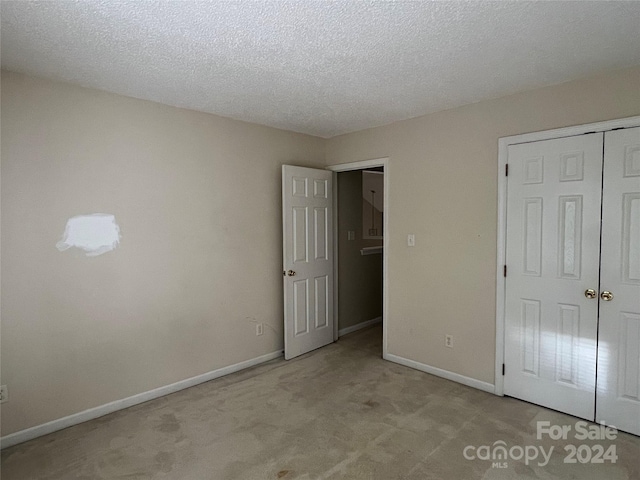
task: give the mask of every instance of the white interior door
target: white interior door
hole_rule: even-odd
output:
[[[283,165],[282,176],[283,206],[283,250],[285,341],[285,358],[290,359],[333,342],[333,205],[333,189],[332,172],[325,170]]]
[[[605,133],[603,192],[601,286],[598,356],[597,397],[596,419],[640,436],[640,128],[630,128]],[[606,292],[611,292],[612,298],[608,296]]]
[[[509,146],[508,156],[509,160],[506,251],[507,265],[505,315],[505,366],[504,389],[505,394],[581,417],[594,419],[595,397],[598,299],[584,296],[587,289],[598,291],[601,203],[602,159],[603,133],[590,134]]]

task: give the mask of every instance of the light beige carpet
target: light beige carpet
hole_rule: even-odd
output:
[[[578,419],[509,398],[502,398],[385,361],[381,359],[381,330],[379,326],[342,337],[339,342],[291,361],[277,360],[4,450],[2,454],[2,479],[175,479],[179,480],[268,479],[440,479],[592,479],[596,480],[640,479],[640,438],[621,433],[615,441],[536,440],[536,421],[574,426]],[[490,460],[476,458],[485,456],[482,446],[494,447],[501,441],[508,447],[554,449],[546,466],[541,456],[530,462],[508,458],[501,469]],[[587,444],[590,451],[598,443],[606,447],[614,445],[619,459],[614,463],[566,463],[566,444]]]

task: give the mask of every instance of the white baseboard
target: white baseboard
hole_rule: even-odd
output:
[[[386,360],[434,375],[440,377],[465,385],[484,391],[494,394],[495,392],[495,386],[492,384],[468,377],[452,372],[424,364],[392,354],[386,354],[382,357]]]
[[[373,319],[362,322],[352,326],[341,329],[337,332],[339,337],[356,331],[370,326],[382,322],[382,316]]]
[[[215,379],[280,357],[284,353],[280,350],[193,377],[168,385],[99,406],[39,425],[4,436],[0,438],[0,448],[3,449],[81,423],[151,400]]]

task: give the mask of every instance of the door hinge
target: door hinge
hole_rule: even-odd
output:
[[[503,276],[506,277],[507,277],[507,267],[505,264],[503,267]]]
[[[503,362],[502,367],[502,374],[504,377],[505,373],[505,365]]]
[[[508,170],[509,172],[508,164],[509,163],[505,164],[505,176],[508,176]]]

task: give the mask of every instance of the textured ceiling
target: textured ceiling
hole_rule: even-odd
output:
[[[3,68],[266,125],[326,137],[367,128],[491,98],[583,77],[597,72],[640,64],[640,2],[504,2],[278,1],[59,1],[1,1],[1,59]]]

